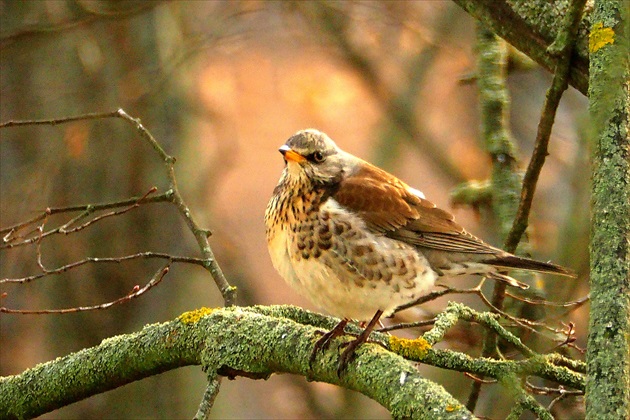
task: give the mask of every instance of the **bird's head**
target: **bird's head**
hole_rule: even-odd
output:
[[[285,175],[287,181],[307,180],[314,185],[330,186],[339,183],[352,160],[348,154],[339,149],[336,143],[325,134],[315,129],[306,129],[298,132],[289,138],[285,144],[279,148],[286,162]]]

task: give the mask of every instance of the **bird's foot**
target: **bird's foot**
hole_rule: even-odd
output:
[[[342,375],[346,369],[349,363],[353,358],[357,348],[362,344],[368,341],[368,339],[375,326],[379,322],[380,316],[384,313],[379,309],[367,325],[360,335],[355,340],[342,344],[346,347],[341,355],[337,372],[338,378]]]
[[[315,343],[314,348],[309,359],[309,364],[311,368],[316,358],[318,352],[324,352],[330,345],[332,341],[336,338],[345,334],[344,329],[348,322],[348,319],[343,319],[331,330],[323,334],[321,338]]]
[[[338,367],[337,372],[338,377],[341,377],[345,371],[349,363],[353,358],[356,351],[360,345],[368,341],[367,339],[369,334],[363,334],[363,333],[356,338],[356,339],[342,344],[343,347],[345,347],[344,351],[341,353]]]

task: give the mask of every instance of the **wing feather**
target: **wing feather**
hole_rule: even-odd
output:
[[[364,220],[367,227],[373,231],[414,245],[438,250],[454,252],[494,254],[501,251],[487,244],[464,230],[462,226],[455,222],[452,214],[439,208],[433,203],[418,195],[417,191],[389,173],[362,160],[355,172],[348,175],[341,182],[333,197],[340,205],[352,211]]]

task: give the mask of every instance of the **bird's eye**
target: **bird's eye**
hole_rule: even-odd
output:
[[[324,161],[325,159],[325,157],[321,152],[317,151],[308,156],[311,158],[308,160],[311,160],[316,163],[320,163]]]

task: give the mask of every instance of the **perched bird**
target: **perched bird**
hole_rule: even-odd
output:
[[[343,370],[358,346],[366,340],[381,316],[389,316],[399,306],[412,302],[431,288],[439,277],[467,274],[480,274],[522,288],[528,287],[504,273],[512,268],[572,276],[570,271],[557,265],[519,257],[491,246],[464,230],[447,211],[438,208],[425,198],[423,194],[387,172],[340,149],[325,133],[312,129],[296,132],[280,149],[286,164],[266,210],[265,219],[268,247],[274,267],[289,284],[319,307],[343,320],[316,343],[311,362],[319,349],[325,349],[334,338],[344,333],[344,328],[349,320],[370,321],[364,331],[342,352],[339,373]]]

